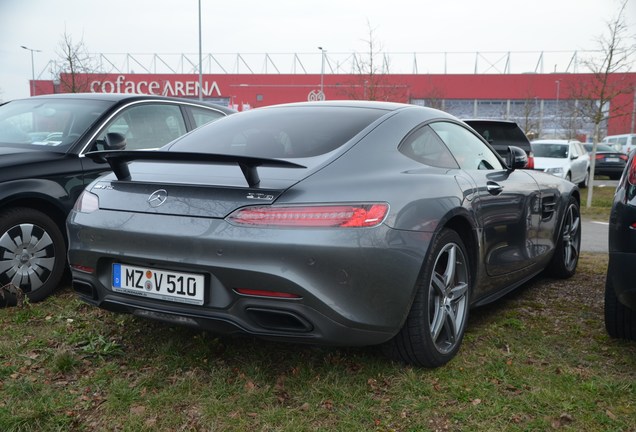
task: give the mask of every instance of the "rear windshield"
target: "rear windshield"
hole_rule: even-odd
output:
[[[550,144],[552,143],[539,144],[533,143],[532,148],[535,157],[558,158],[568,158],[569,144]]]
[[[42,150],[62,151],[74,143],[112,104],[112,102],[86,99],[58,99],[32,98],[30,99],[16,100],[0,106],[0,144],[36,147]]]
[[[468,124],[491,144],[497,148],[512,145],[517,146],[525,150],[529,150],[530,146],[529,141],[521,129],[516,124],[512,123],[486,122],[478,121],[467,121]]]
[[[616,150],[611,147],[607,145],[601,144],[597,144],[597,148],[596,151],[599,152],[615,152]],[[593,144],[584,144],[585,149],[589,152],[592,152],[593,148]]]
[[[164,148],[173,151],[194,152],[274,158],[306,158],[328,153],[341,146],[370,124],[388,112],[384,110],[353,107],[339,107],[327,106],[299,107],[287,107],[259,109],[229,116],[200,128]]]

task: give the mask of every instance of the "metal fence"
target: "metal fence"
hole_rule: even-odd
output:
[[[443,52],[417,52],[377,53],[372,56],[378,73],[402,74],[509,74],[532,73],[587,73],[586,62],[603,57],[601,51],[521,51]],[[359,72],[361,65],[369,64],[369,53],[319,51],[308,53],[206,53],[202,55],[201,71],[205,74],[346,74]],[[90,53],[91,71],[99,73],[159,73],[186,74],[199,73],[199,53]],[[48,72],[59,71],[58,61],[51,60],[38,76],[38,80]]]

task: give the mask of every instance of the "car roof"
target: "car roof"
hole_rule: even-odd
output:
[[[84,93],[62,93],[34,96],[27,98],[16,99],[16,100],[37,99],[56,99],[60,100],[65,99],[79,100],[84,99],[109,101],[115,103],[126,101],[148,100],[167,101],[194,104],[217,109],[226,113],[234,113],[235,111],[222,105],[215,104],[211,102],[194,99],[169,97],[157,95],[140,94],[130,93],[96,93],[86,92]]]
[[[265,110],[285,108],[302,108],[306,107],[356,109],[374,109],[386,111],[388,113],[393,112],[410,110],[412,112],[418,112],[422,119],[426,121],[437,119],[456,121],[460,121],[458,118],[446,112],[437,109],[411,104],[391,102],[354,100],[332,100],[330,101],[320,101],[302,102],[273,105],[258,108],[258,110]]]
[[[518,125],[515,121],[495,119],[463,119],[461,120],[469,124],[489,124],[505,126],[513,127],[514,126],[518,126]]]
[[[534,144],[558,144],[581,143],[577,140],[557,139],[544,139],[540,140],[535,140],[530,143]]]
[[[341,107],[362,108],[381,109],[389,111],[412,108],[421,109],[431,112],[436,112],[441,113],[444,117],[455,118],[449,114],[432,108],[418,106],[417,105],[393,102],[376,101],[358,100],[331,100],[327,101],[303,102],[290,103],[266,106],[265,108],[294,107],[312,106],[317,107],[321,106],[328,107]]]

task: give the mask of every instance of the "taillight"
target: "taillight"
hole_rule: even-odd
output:
[[[629,160],[628,159],[628,156],[624,154],[620,154],[622,155],[619,155],[619,158],[625,161]]]
[[[98,196],[86,190],[81,193],[74,206],[73,209],[74,210],[81,213],[90,213],[95,211],[99,209],[99,200]]]
[[[628,182],[632,185],[636,185],[636,154],[631,158],[631,163],[628,168],[627,173],[627,178]]]
[[[601,154],[596,154],[595,157],[596,160],[600,160],[605,158],[605,156]]]
[[[281,207],[260,206],[241,208],[226,218],[232,223],[241,225],[256,226],[287,227],[373,227],[381,224],[388,212],[388,204],[384,203],[374,204],[342,205],[295,206]]]
[[[528,160],[526,168],[529,169],[534,169],[534,158],[532,153],[530,153],[528,157]]]

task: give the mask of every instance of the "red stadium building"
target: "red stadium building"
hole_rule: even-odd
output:
[[[584,107],[594,103],[597,85],[592,74],[568,73],[484,74],[280,74],[206,74],[202,76],[201,95],[203,99],[242,110],[276,104],[321,99],[323,93],[325,99],[362,99],[385,100],[435,107],[449,112],[461,118],[501,118],[515,120],[532,137],[575,137],[585,139],[591,136],[593,129],[590,119],[581,114]],[[74,90],[109,93],[143,93],[199,99],[199,76],[195,74],[154,74],[116,73],[112,74],[83,74],[74,76]],[[622,93],[611,100],[609,107],[611,115],[607,124],[602,124],[603,134],[634,133],[636,73],[611,74],[608,82],[611,87],[622,89]],[[44,94],[70,92],[71,75],[61,74],[59,82],[38,80],[34,82],[35,94]]]

